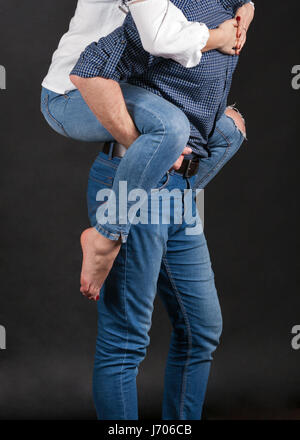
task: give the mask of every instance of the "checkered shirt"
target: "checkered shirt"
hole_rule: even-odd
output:
[[[212,131],[216,122],[225,110],[233,74],[238,60],[238,56],[225,55],[216,50],[213,50],[203,53],[201,61],[196,67],[187,68],[172,60],[154,56],[144,50],[135,24],[129,11],[123,24],[107,36],[89,45],[82,53],[71,73],[78,76],[87,78],[100,76],[121,82],[125,81],[129,83],[146,89],[170,101],[184,112],[190,121],[191,130],[188,144],[195,153],[203,157],[209,156],[209,150],[207,146],[209,135]],[[234,17],[237,8],[250,1],[248,0],[171,0],[182,11],[189,21],[196,21],[205,23],[209,29],[213,29],[226,20]],[[123,0],[125,6],[128,0]]]

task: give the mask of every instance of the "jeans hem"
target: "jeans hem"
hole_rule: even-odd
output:
[[[104,227],[99,224],[98,224],[93,227],[100,233],[100,234],[111,240],[115,241],[119,240],[120,237],[122,242],[122,243],[126,243],[128,236],[128,234],[124,234],[123,232],[117,233],[113,233],[109,231],[107,231]]]

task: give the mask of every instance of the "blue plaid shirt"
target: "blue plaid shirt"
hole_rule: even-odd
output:
[[[226,55],[214,50],[203,53],[201,61],[198,65],[192,68],[187,68],[172,60],[154,56],[144,50],[137,29],[130,13],[128,13],[123,24],[107,36],[89,45],[82,53],[71,73],[85,78],[98,76],[115,80],[119,82],[124,81],[134,85],[142,87],[170,101],[182,110],[190,120],[191,132],[188,144],[196,154],[206,158],[209,154],[209,150],[207,146],[209,135],[213,129],[215,123],[225,110],[233,74],[238,60],[238,56]],[[215,28],[226,20],[234,17],[237,8],[251,0],[171,0],[175,5],[181,9],[189,21],[204,22],[210,29]]]

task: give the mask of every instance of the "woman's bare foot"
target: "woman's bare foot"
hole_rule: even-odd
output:
[[[81,234],[81,243],[83,255],[83,259],[81,275],[81,286],[80,291],[90,299],[94,300],[98,299],[100,290],[106,278],[121,247],[121,240],[116,241],[108,239],[102,235],[94,228],[88,228]]]

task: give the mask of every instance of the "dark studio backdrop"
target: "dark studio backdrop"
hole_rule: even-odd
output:
[[[81,265],[80,233],[88,224],[85,195],[88,171],[99,149],[99,145],[76,142],[55,133],[44,121],[39,109],[40,84],[47,71],[52,54],[76,7],[76,0],[27,1],[15,0],[0,0],[0,64],[6,68],[6,90],[0,90],[1,190],[1,279],[0,324],[6,328],[6,349],[0,350],[0,419],[96,419],[91,392],[92,369],[96,331],[96,305],[83,298],[78,290]],[[300,64],[299,18],[300,9],[299,0],[256,1],[256,15],[234,79],[230,101],[235,102],[247,120],[249,140],[205,190],[205,229],[214,269],[224,320],[224,327],[221,344],[216,353],[210,378],[204,414],[208,418],[300,418],[300,351],[292,348],[292,328],[300,323],[299,266],[299,180],[300,174],[299,113],[300,91],[292,87],[292,67]],[[164,368],[171,328],[167,315],[160,301],[156,298],[151,333],[151,344],[138,376],[140,408],[140,418],[160,418]]]

